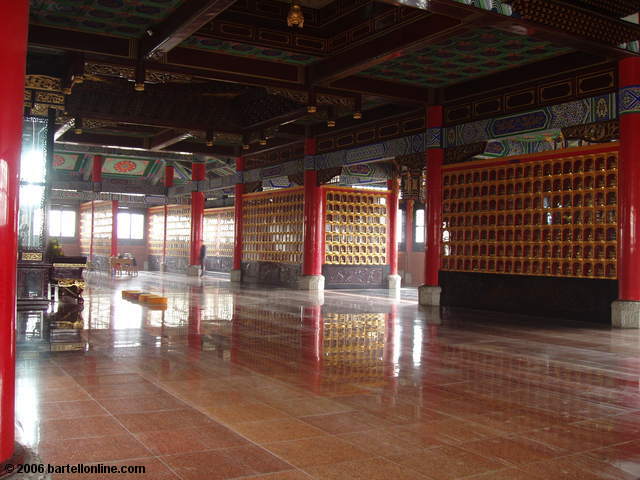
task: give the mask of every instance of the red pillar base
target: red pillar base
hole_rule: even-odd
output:
[[[16,442],[14,448],[14,453],[12,457],[3,462],[0,462],[0,479],[7,479],[13,477],[17,473],[16,471],[17,465],[21,465],[25,463],[26,455],[26,451],[24,447]]]

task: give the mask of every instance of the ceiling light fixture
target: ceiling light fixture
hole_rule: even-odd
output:
[[[290,27],[296,26],[303,29],[304,23],[304,16],[300,5],[296,3],[296,0],[293,0],[289,11],[287,17],[287,25]]]

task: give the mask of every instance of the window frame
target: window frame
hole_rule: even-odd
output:
[[[416,202],[414,205],[413,214],[413,234],[412,238],[413,246],[413,252],[424,252],[425,248],[426,240],[426,225],[427,221],[426,216],[426,208],[425,204]],[[418,242],[416,233],[418,228],[417,221],[417,213],[419,209],[424,211],[424,242]]]
[[[79,216],[78,209],[73,206],[67,205],[51,205],[47,214],[47,237],[51,239],[55,238],[61,243],[71,243],[78,239],[79,235]],[[73,236],[61,235],[51,235],[51,220],[53,211],[67,212],[73,212],[74,216],[74,220],[73,224],[74,232]],[[62,234],[62,227],[60,231]]]
[[[406,237],[406,212],[406,203],[401,201],[397,213],[399,216],[398,221],[400,225],[399,233],[399,238],[397,244],[398,252],[407,252]]]
[[[147,237],[147,218],[146,211],[137,209],[118,209],[117,216],[118,214],[116,233],[117,240],[119,244],[126,245],[146,245]],[[141,215],[143,219],[142,230],[142,238],[122,238],[119,236],[120,214],[137,215]],[[129,223],[131,227],[131,219]]]

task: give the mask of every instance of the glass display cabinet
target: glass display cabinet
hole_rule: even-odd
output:
[[[48,287],[49,264],[46,257],[47,231],[46,227],[48,188],[48,167],[50,163],[52,151],[52,141],[48,126],[49,122],[47,118],[37,117],[25,117],[23,125],[23,135],[20,174],[18,228],[18,240],[17,304],[19,310],[38,308],[46,308],[49,300]]]

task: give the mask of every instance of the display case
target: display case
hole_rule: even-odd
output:
[[[304,196],[302,187],[291,188],[250,194],[243,196],[243,253],[242,260],[243,280],[278,285],[295,285],[301,273],[303,241]]]
[[[157,206],[148,209],[147,218],[147,240],[149,271],[161,271],[162,266],[165,262],[165,206]]]
[[[166,251],[165,262],[167,271],[177,273],[184,273],[187,269],[189,265],[191,234],[191,209],[190,205],[171,205],[167,207],[166,234]]]
[[[325,235],[323,272],[328,288],[356,288],[364,286],[378,288],[386,287],[389,270],[388,261],[388,191],[382,191],[327,186],[323,187],[324,216],[324,227]]]
[[[229,208],[213,208],[204,210],[203,241],[207,248],[206,269],[216,271],[229,272],[232,266],[232,262],[234,242],[234,229],[235,225],[234,216],[234,207]]]
[[[17,297],[18,309],[46,308],[49,300],[48,278],[50,265],[46,257],[47,233],[47,200],[50,189],[48,185],[48,172],[52,154],[51,148],[52,138],[49,131],[47,118],[33,117],[25,117],[23,124],[23,138],[20,165],[19,205],[18,222],[18,234]]]
[[[551,155],[538,155],[497,163],[493,160],[445,167],[443,173],[443,233],[442,270],[449,271],[520,275],[604,279],[617,279],[617,187],[618,143],[607,147],[589,151],[584,149]]]

